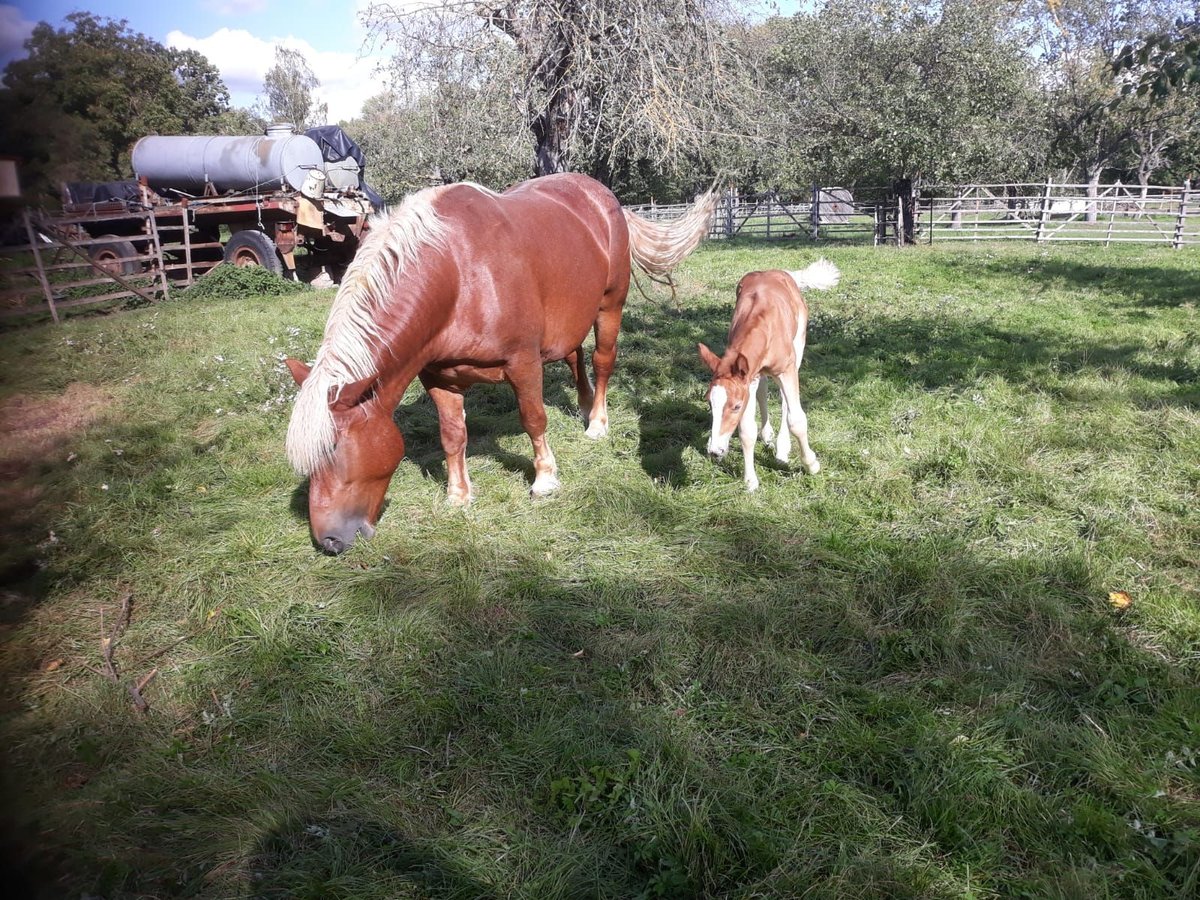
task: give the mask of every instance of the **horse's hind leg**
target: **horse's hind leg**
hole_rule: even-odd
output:
[[[580,413],[586,424],[594,401],[594,392],[592,384],[587,374],[584,348],[581,346],[563,358],[569,368],[576,385]]]
[[[465,460],[465,451],[467,440],[464,399],[462,392],[443,388],[429,382],[422,378],[422,382],[438,410],[441,440],[445,454],[447,471],[447,500],[454,505],[468,505],[473,497]]]
[[[512,386],[517,399],[522,425],[530,437],[534,453],[535,478],[531,488],[531,496],[538,497],[548,495],[560,486],[555,458],[545,437],[547,419],[543,399],[543,367],[539,358],[512,365],[505,370],[505,376]]]
[[[598,439],[608,434],[607,385],[615,364],[617,338],[620,327],[624,298],[620,302],[609,308],[601,308],[594,327],[596,344],[593,354],[593,367],[595,374],[595,392],[586,433],[589,438]]]
[[[759,415],[762,424],[760,433],[764,444],[773,445],[775,438],[775,433],[769,419],[768,390],[767,386],[769,379],[761,376],[758,380],[758,386],[756,397]]]

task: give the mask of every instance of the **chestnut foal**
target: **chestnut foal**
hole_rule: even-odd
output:
[[[777,460],[787,463],[791,449],[790,432],[800,445],[802,467],[810,474],[820,471],[820,463],[808,443],[807,418],[800,401],[798,375],[806,340],[808,309],[801,291],[829,289],[837,285],[841,275],[837,267],[823,258],[800,271],[772,270],[747,273],[738,283],[737,298],[724,357],[719,357],[702,342],[698,345],[700,356],[714,374],[707,396],[712,412],[712,427],[707,449],[710,454],[721,459],[728,451],[733,431],[738,428],[744,459],[744,480],[748,491],[755,491],[760,484],[754,468],[756,421],[751,395],[756,393],[763,441],[769,445],[774,440]],[[775,379],[782,393],[783,419],[777,439],[768,418],[767,387],[763,374]]]

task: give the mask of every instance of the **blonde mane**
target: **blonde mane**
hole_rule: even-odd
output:
[[[323,464],[333,450],[337,434],[329,406],[331,390],[377,375],[376,354],[382,337],[378,326],[379,312],[391,302],[404,270],[418,261],[423,248],[445,248],[448,229],[433,205],[443,188],[425,189],[406,198],[395,212],[373,217],[367,234],[345,274],[331,308],[322,342],[311,370],[298,393],[285,442],[289,460],[299,475],[310,475]]]

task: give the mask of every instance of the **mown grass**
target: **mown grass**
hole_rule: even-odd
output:
[[[335,560],[313,552],[304,517],[304,492],[281,453],[293,387],[278,357],[315,353],[331,293],[186,303],[5,334],[3,399],[29,393],[51,399],[82,382],[107,399],[97,417],[17,473],[39,492],[5,533],[3,781],[13,858],[26,896],[187,897],[1193,897],[1200,884],[1199,434],[1200,258],[1167,250],[1004,247],[828,248],[844,283],[811,299],[815,313],[801,382],[821,474],[776,466],[760,446],[760,492],[743,493],[737,451],[720,464],[705,459],[705,377],[694,344],[723,345],[736,278],[754,267],[800,267],[818,255],[809,245],[710,245],[688,260],[679,276],[682,311],[634,295],[627,310],[606,443],[585,439],[563,365],[549,368],[550,434],[565,486],[552,500],[529,501],[530,453],[507,388],[475,388],[468,397],[469,461],[478,499],[467,512],[447,507],[433,406],[414,389],[396,414],[409,444],[376,539]],[[152,711],[140,718],[123,689],[98,676],[102,609],[106,628],[127,594],[134,614],[114,657],[124,677],[160,670],[144,691]],[[1133,604],[1116,610],[1110,592],[1127,591]]]

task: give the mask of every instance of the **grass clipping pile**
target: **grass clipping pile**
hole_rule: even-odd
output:
[[[308,285],[284,278],[264,268],[256,266],[238,267],[222,263],[212,269],[183,292],[188,300],[205,300],[225,298],[240,298],[248,296],[280,296],[312,290]]]

